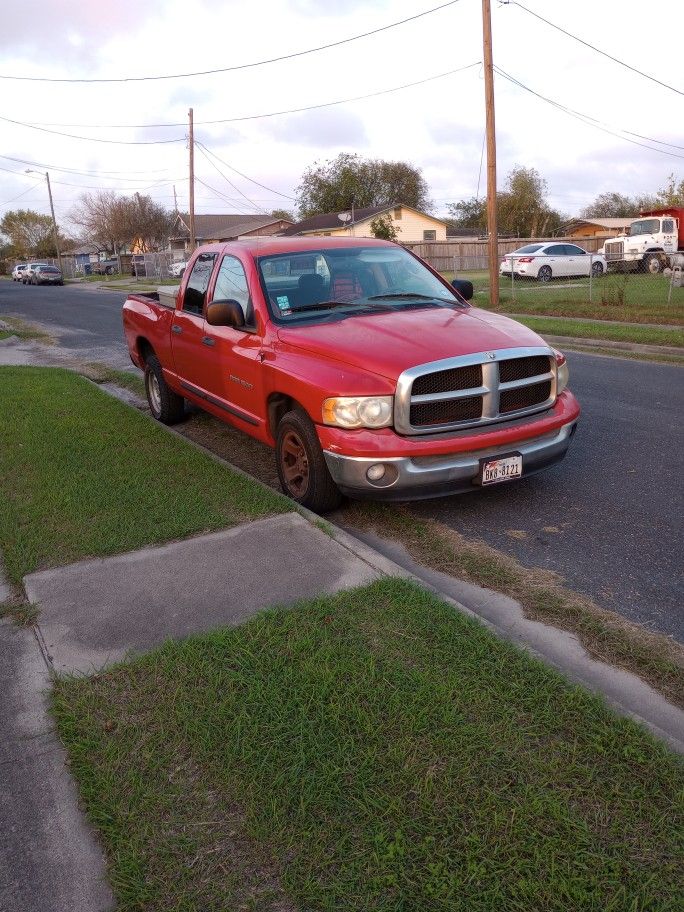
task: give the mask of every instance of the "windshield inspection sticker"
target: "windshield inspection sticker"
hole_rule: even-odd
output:
[[[291,310],[288,295],[284,295],[282,296],[277,296],[276,301],[280,311],[286,314],[291,312]]]

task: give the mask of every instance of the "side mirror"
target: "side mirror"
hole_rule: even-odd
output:
[[[206,319],[209,324],[215,326],[230,326],[237,329],[243,328],[245,324],[244,314],[241,305],[235,300],[224,300],[214,301],[208,305],[206,313]]]
[[[454,278],[451,283],[455,290],[466,300],[471,300],[474,293],[474,289],[471,281]]]

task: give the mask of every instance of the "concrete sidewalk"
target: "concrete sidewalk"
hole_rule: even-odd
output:
[[[40,616],[35,630],[20,629],[7,620],[0,625],[0,912],[110,912],[115,904],[106,880],[106,866],[95,835],[85,822],[63,750],[46,709],[52,671],[92,672],[129,654],[146,651],[168,639],[242,622],[266,606],[282,605],[368,583],[391,571],[392,563],[360,545],[352,549],[297,513],[288,513],[222,531],[135,552],[31,574],[23,580],[28,598],[39,606]],[[11,593],[0,585],[0,601]]]

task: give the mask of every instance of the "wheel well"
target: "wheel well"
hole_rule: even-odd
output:
[[[293,409],[298,408],[306,413],[306,410],[293,398],[281,393],[273,393],[269,396],[267,404],[268,425],[271,436],[275,440],[277,433],[277,426],[284,414]]]
[[[152,346],[148,340],[144,338],[139,338],[137,342],[137,348],[143,363],[147,360],[147,358],[150,354],[154,354],[154,350]]]

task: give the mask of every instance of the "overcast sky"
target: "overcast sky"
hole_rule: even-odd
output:
[[[252,212],[292,207],[298,181],[307,166],[345,151],[368,157],[407,161],[423,170],[437,213],[446,213],[446,204],[486,191],[486,167],[480,171],[484,129],[481,0],[464,0],[374,35],[289,60],[217,74],[140,82],[80,83],[0,80],[0,215],[18,207],[50,212],[44,177],[23,172],[32,164],[50,172],[58,220],[68,230],[67,216],[80,192],[101,188],[143,192],[172,209],[174,185],[181,211],[188,205],[187,112],[195,108],[195,137],[223,161],[196,152],[196,188],[196,212]],[[665,184],[669,174],[684,178],[684,96],[633,72],[571,39],[512,3],[504,6],[492,0],[494,64],[534,91],[595,120],[618,137],[584,123],[498,76],[496,81],[497,161],[499,188],[515,164],[536,168],[547,181],[551,205],[572,216],[602,192],[651,193]],[[437,7],[443,0],[242,0],[123,0],[106,4],[83,0],[26,0],[5,8],[0,43],[0,75],[62,79],[109,79],[165,75],[239,66],[340,41]],[[684,32],[684,0],[661,0],[650,7],[641,0],[573,0],[572,4],[524,0],[525,7],[652,77],[683,92],[680,39]],[[364,95],[427,79],[476,63],[471,68],[386,95],[303,112],[239,120]],[[9,122],[8,118],[88,139],[67,138]],[[115,125],[180,124],[150,128]],[[133,146],[97,140],[145,143]],[[266,186],[261,188],[230,168]]]

